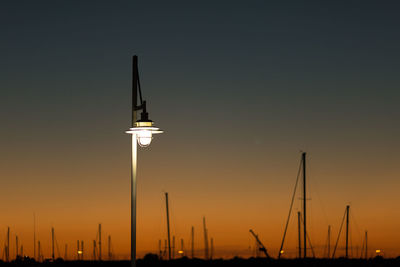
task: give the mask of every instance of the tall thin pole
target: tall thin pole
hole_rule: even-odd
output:
[[[111,251],[111,237],[109,234],[108,239],[108,256],[110,262],[112,258]]]
[[[209,258],[209,254],[208,239],[208,235],[206,225],[206,221],[204,216],[203,218],[203,223],[204,237],[205,247],[204,245],[205,259],[208,260]]]
[[[80,260],[80,244],[78,239],[77,242],[77,260]]]
[[[211,238],[210,241],[210,260],[214,259],[213,258],[214,250],[213,238]]]
[[[307,256],[307,239],[306,220],[307,216],[306,215],[306,153],[304,152],[302,153],[303,171],[303,232],[304,230],[303,239],[303,250],[304,258],[308,257]]]
[[[97,257],[96,256],[96,240],[93,240],[93,260],[95,261]]]
[[[6,261],[9,262],[9,258],[10,242],[10,227],[8,227],[7,230],[7,246],[6,257]]]
[[[194,228],[192,225],[191,232],[191,257],[193,260],[194,256]]]
[[[136,267],[136,199],[137,191],[136,187],[137,165],[137,147],[136,134],[132,134],[131,145],[132,145],[131,182],[131,267]],[[137,56],[133,56],[132,65],[132,127],[136,126],[135,125],[136,119],[137,94],[138,75]]]
[[[16,259],[17,259],[19,255],[19,251],[17,250],[19,250],[18,237],[16,234]]]
[[[159,243],[159,259],[162,259],[162,255],[163,257],[162,252],[162,242],[160,238]]]
[[[103,260],[102,259],[102,252],[101,248],[102,250],[101,241],[101,224],[99,224],[99,230],[98,228],[99,236],[99,261]]]
[[[167,244],[167,240],[164,240],[164,250],[163,255],[166,256],[167,250],[167,246],[168,248]]]
[[[349,229],[349,211],[350,207],[348,204],[346,207],[346,244],[345,253],[345,257],[348,258],[348,245]]]
[[[174,259],[175,253],[175,236],[173,236],[172,241],[172,259]]]
[[[81,260],[84,260],[84,242],[85,241],[81,240]]]
[[[369,232],[365,231],[365,259],[368,259],[368,233]]]
[[[137,105],[137,101],[138,83],[138,58],[137,56],[133,56],[132,61],[132,127],[134,127],[137,120],[137,113],[136,109]]]
[[[52,240],[52,257],[53,263],[55,259],[54,246],[54,227],[51,228]]]
[[[327,253],[328,257],[327,258],[331,257],[330,256],[330,241],[331,231],[331,227],[332,226],[328,225],[328,240],[327,249]]]
[[[40,239],[38,242],[38,254],[37,252],[38,256],[38,261],[41,262],[41,252]]]
[[[184,241],[181,237],[181,250],[182,254],[181,252],[181,257],[184,257],[185,256],[184,249]]]
[[[33,213],[33,247],[34,253],[33,258],[36,259],[36,220],[35,213]]]
[[[166,203],[166,209],[167,223],[167,227],[168,243],[168,259],[171,260],[171,249],[170,234],[170,230],[169,213],[169,209],[168,198],[168,194],[166,191],[165,195]]]
[[[297,212],[298,218],[298,257],[300,258],[302,257],[301,248],[301,212],[299,211]]]

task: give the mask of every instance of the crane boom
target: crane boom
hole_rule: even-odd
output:
[[[267,251],[267,250],[258,237],[253,231],[251,228],[250,230],[249,230],[252,235],[253,235],[256,240],[256,241],[259,246],[259,250],[263,252],[265,253],[263,254],[265,254],[267,258],[271,258],[270,257]]]

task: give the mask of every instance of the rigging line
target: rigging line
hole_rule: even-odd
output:
[[[308,234],[309,231],[306,232],[307,239],[309,243],[314,259],[315,258],[315,254],[314,251],[310,238]],[[304,216],[300,215],[301,221],[304,225],[303,217]]]
[[[329,235],[327,235],[325,245],[324,246],[323,255],[325,258],[325,254],[326,256],[329,240]],[[326,257],[329,258],[329,255]]]
[[[58,254],[58,258],[60,258],[60,253],[58,243],[55,235],[54,237],[56,244],[57,252]]]
[[[360,259],[364,258],[363,257],[364,248],[365,240],[363,240],[362,247],[361,248]]]
[[[111,242],[111,253],[112,259],[114,256],[114,251],[113,242]]]
[[[347,209],[345,209],[345,210],[342,221],[339,231],[337,240],[335,246],[334,251],[332,256],[332,260],[335,256],[335,254],[337,247],[338,243],[342,229],[344,221],[346,214]]]
[[[353,257],[354,253],[353,250],[352,235],[352,230],[350,222],[348,228],[350,243],[350,257]]]
[[[302,163],[303,159],[302,161],[301,159],[298,171],[295,185],[291,201],[290,207],[286,224],[282,240],[280,248],[278,252],[279,253],[278,258],[279,259],[282,251],[286,235],[289,222],[291,214],[294,201],[295,196],[298,183],[298,182],[300,175]]]
[[[311,250],[313,255],[313,258],[315,258],[315,254],[314,249],[313,247],[309,236],[308,233],[306,233],[308,241],[310,245]]]
[[[363,239],[363,237],[360,231],[360,228],[356,220],[354,214],[353,216],[354,210],[354,208],[352,208],[352,213],[351,211],[350,216],[356,227],[356,229],[358,233],[360,239]]]
[[[358,236],[357,240],[363,240],[364,243],[364,238],[360,231],[360,228],[356,220],[354,214],[353,216],[354,210],[354,208],[350,214],[350,216],[352,220],[353,223],[354,221],[354,225],[356,229],[357,234],[358,232]],[[363,250],[362,252],[361,250],[361,254],[360,257],[362,257]],[[354,229],[352,228],[351,228],[352,230]]]
[[[315,193],[317,196],[319,204],[321,210],[325,220],[328,225],[329,225],[329,222],[327,214],[325,209],[325,205],[319,193],[319,186],[318,179],[313,179],[313,177],[312,175],[308,175],[308,179],[310,182],[308,183],[310,192]],[[308,170],[309,174],[311,172],[309,166]],[[312,191],[310,186],[311,185],[311,183],[313,186]]]
[[[57,239],[55,234],[54,233],[54,238],[56,245],[57,252],[58,254],[58,258],[60,258],[60,253],[58,244]]]

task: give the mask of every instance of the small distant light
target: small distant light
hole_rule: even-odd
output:
[[[283,254],[284,252],[284,250],[282,250],[281,249],[280,254]]]
[[[184,252],[181,250],[178,251],[179,254],[183,254]]]
[[[378,249],[376,251],[377,254],[381,253],[381,251],[382,250]]]
[[[82,254],[84,252],[80,250],[79,249],[78,254]]]

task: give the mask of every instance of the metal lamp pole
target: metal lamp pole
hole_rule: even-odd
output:
[[[136,267],[136,192],[136,185],[137,163],[137,147],[136,134],[132,134],[132,155],[131,176],[131,265],[132,267]]]
[[[131,267],[136,267],[136,196],[137,192],[136,187],[137,163],[137,138],[136,134],[132,134],[131,139],[132,146],[131,165]],[[137,119],[137,83],[138,77],[137,56],[133,56],[132,67],[132,127],[135,127],[135,123]]]
[[[143,147],[147,147],[151,142],[153,134],[163,133],[160,129],[153,126],[153,122],[148,118],[148,114],[146,110],[146,101],[143,101],[141,91],[138,70],[138,60],[137,56],[133,56],[132,65],[132,126],[126,133],[132,134],[131,145],[132,149],[131,168],[131,267],[136,267],[136,222],[137,190],[136,186],[137,168],[137,146],[138,144]],[[137,119],[137,111],[142,110],[140,120]],[[140,105],[138,105],[138,100],[140,100]]]

